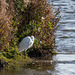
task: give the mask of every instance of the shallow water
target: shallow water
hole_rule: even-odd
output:
[[[61,54],[58,54],[54,56],[51,58],[53,60],[39,60],[35,61],[27,66],[27,68],[21,68],[16,71],[12,70],[13,71],[8,71],[4,69],[0,69],[0,75],[75,75],[75,0],[54,0],[53,4],[55,8],[58,8],[60,5],[62,10],[60,14],[61,16],[61,18],[58,24],[59,26],[56,32],[56,37],[55,41],[56,39],[56,44],[55,51],[59,52]],[[50,1],[52,0],[47,0]]]

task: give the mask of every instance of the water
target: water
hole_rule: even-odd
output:
[[[61,10],[60,16],[61,14],[61,18],[58,24],[59,26],[56,32],[56,37],[55,41],[56,39],[56,44],[55,51],[59,52],[61,54],[58,54],[54,56],[51,58],[53,60],[38,60],[30,64],[29,64],[27,68],[21,68],[16,71],[12,70],[14,71],[8,71],[4,69],[1,69],[0,71],[0,75],[75,75],[75,0],[54,0],[54,2],[53,3],[55,8],[58,8],[58,6],[61,6],[62,12]],[[50,1],[52,0],[47,0]]]
[[[54,3],[53,3],[56,8],[59,6],[61,6],[62,11],[61,11],[60,15],[61,13],[61,18],[58,24],[59,24],[58,31],[57,29],[56,36],[56,40],[55,38],[56,42],[56,46],[55,50],[61,54],[55,55],[53,61],[54,59],[56,63],[54,73],[53,75],[64,75],[62,74],[67,75],[75,75],[75,0],[55,0]]]
[[[64,53],[75,53],[75,0],[56,0],[56,2],[55,0],[53,4],[56,6],[54,7],[61,6],[62,10],[60,14],[61,14],[61,18],[58,24],[59,24],[59,27],[56,33],[57,37],[56,35],[56,46],[58,46],[56,49],[57,52]]]

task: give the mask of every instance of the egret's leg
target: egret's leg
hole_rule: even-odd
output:
[[[27,52],[25,52],[25,58],[29,57],[28,56]]]
[[[28,56],[26,50],[24,50],[24,54],[25,58]]]
[[[26,53],[24,49],[24,58],[26,58]]]
[[[25,49],[24,51],[24,55],[26,55]]]

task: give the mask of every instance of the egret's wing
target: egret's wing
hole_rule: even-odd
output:
[[[30,37],[27,37],[25,38],[20,42],[19,47],[19,52],[21,52],[28,49],[30,45],[30,41],[31,41]]]

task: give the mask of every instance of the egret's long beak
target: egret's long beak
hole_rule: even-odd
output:
[[[37,39],[35,37],[34,39],[37,41]]]

